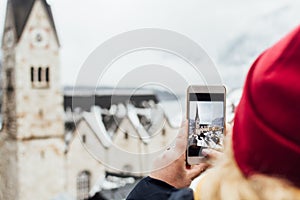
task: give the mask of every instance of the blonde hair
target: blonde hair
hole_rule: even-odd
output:
[[[230,136],[228,136],[225,142],[226,145],[224,155],[216,161],[215,166],[211,169],[207,171],[197,190],[195,191],[198,197],[202,200],[272,200],[293,200],[300,199],[300,189],[294,186],[287,181],[279,178],[260,174],[254,175],[250,177],[246,178],[241,172],[238,167],[235,161],[233,156],[231,140]]]

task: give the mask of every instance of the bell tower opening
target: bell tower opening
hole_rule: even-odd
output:
[[[49,66],[45,65],[47,66],[41,66],[37,67],[33,66],[30,67],[30,72],[31,88],[36,89],[46,89],[50,87],[50,77]]]

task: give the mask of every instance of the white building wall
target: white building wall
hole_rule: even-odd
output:
[[[2,137],[0,141],[0,157],[1,155],[0,164],[0,199],[7,200],[15,200],[19,199],[19,185],[17,184],[18,180],[18,176],[17,163],[18,162],[17,155],[17,144],[15,140],[11,140],[7,138],[3,137],[3,131],[2,133]]]
[[[124,118],[121,123],[119,128],[115,134],[113,141],[113,147],[109,148],[108,154],[109,162],[112,166],[116,166],[119,168],[113,172],[120,172],[120,168],[122,170],[121,173],[132,172],[137,176],[147,176],[152,168],[153,159],[163,150],[172,143],[177,134],[178,128],[173,128],[166,122],[161,129],[165,129],[165,134],[163,135],[161,130],[151,137],[148,143],[143,142],[136,130],[128,119],[129,118]],[[132,171],[127,171],[126,165],[130,165],[132,167]],[[125,140],[125,132],[129,133],[128,134],[128,138]]]
[[[63,151],[64,149],[64,142],[60,139],[54,138],[49,139],[34,140],[22,141],[18,141],[18,171],[19,199],[25,200],[40,199],[51,199],[60,194],[64,192],[66,188],[65,175],[65,167]]]
[[[67,191],[72,197],[76,198],[77,192],[76,183],[78,174],[83,171],[87,171],[91,173],[91,178],[90,183],[92,188],[101,176],[104,176],[105,172],[104,166],[94,157],[88,151],[84,145],[92,144],[96,141],[98,141],[94,134],[85,121],[81,121],[74,133],[74,137],[70,144],[68,151],[66,155],[66,169]],[[99,142],[96,142],[96,146],[98,146],[100,151],[104,149]],[[85,135],[86,144],[82,144],[82,135]]]

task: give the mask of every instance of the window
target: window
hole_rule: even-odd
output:
[[[45,157],[45,152],[42,150],[40,153],[41,160],[42,159],[46,158]]]
[[[128,139],[129,137],[128,133],[126,132],[125,131],[124,138],[124,139]]]
[[[43,66],[37,67],[31,66],[30,69],[30,77],[32,88],[48,88],[50,84],[50,71],[48,66],[46,67],[41,67]]]
[[[86,135],[84,133],[82,136],[82,142],[85,143],[86,143]]]
[[[42,69],[40,66],[38,69],[38,82],[41,82],[42,80]]]
[[[45,74],[46,78],[46,82],[49,83],[49,67],[47,67],[46,70]]]
[[[165,136],[166,134],[166,130],[164,128],[162,131],[162,135]]]
[[[33,84],[34,80],[34,67],[31,67],[31,81]]]
[[[129,164],[127,164],[123,166],[122,171],[129,173],[131,173],[133,170],[133,166]]]
[[[6,72],[7,84],[7,92],[12,92],[14,90],[13,87],[13,79],[12,81],[13,77],[12,79],[13,74],[12,69],[8,69]]]
[[[86,171],[83,171],[79,173],[77,177],[77,200],[83,200],[88,198],[89,197],[90,183],[91,176],[90,172]]]
[[[41,109],[40,108],[38,114],[40,118],[43,118],[44,114],[43,110]]]
[[[41,42],[42,40],[42,35],[39,33],[38,33],[35,38],[35,39],[37,42]]]

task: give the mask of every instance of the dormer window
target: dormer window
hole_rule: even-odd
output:
[[[49,68],[47,65],[46,67],[40,66],[39,67],[31,66],[30,71],[30,76],[31,84],[32,88],[49,88],[50,84],[50,75]]]

